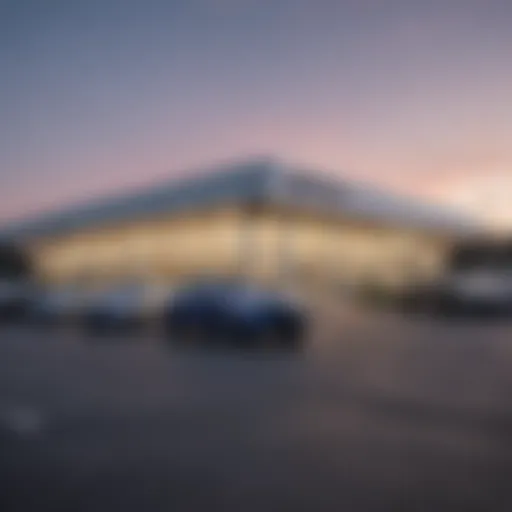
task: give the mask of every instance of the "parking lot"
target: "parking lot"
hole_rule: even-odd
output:
[[[184,347],[164,343],[158,332],[96,338],[74,329],[47,330],[17,326],[4,327],[0,335],[0,503],[4,511],[78,510],[83,511],[297,511],[301,510],[352,511],[410,510],[421,511],[512,511],[512,493],[509,482],[512,471],[512,324],[451,323],[342,309],[319,315],[310,340],[300,351],[281,351],[272,347],[248,351],[231,348]]]

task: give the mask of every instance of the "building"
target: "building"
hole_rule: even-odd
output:
[[[188,276],[203,274],[229,275],[240,274],[274,283],[285,280],[307,285],[354,284],[371,281],[394,285],[435,275],[441,269],[446,251],[455,241],[479,231],[472,220],[455,213],[408,199],[288,166],[272,160],[259,160],[225,166],[195,178],[167,183],[132,194],[94,202],[8,226],[2,234],[22,244],[29,251],[40,279],[50,283],[84,283],[88,285],[102,285],[133,278],[174,282]]]

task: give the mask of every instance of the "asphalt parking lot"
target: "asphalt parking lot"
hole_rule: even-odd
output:
[[[512,324],[443,323],[425,319],[404,319],[391,314],[337,313],[321,320],[303,351],[283,352],[273,348],[257,351],[166,346],[157,333],[95,338],[71,329],[54,331],[22,327],[3,328],[0,334],[0,510],[13,511],[264,511],[493,511],[512,511]]]

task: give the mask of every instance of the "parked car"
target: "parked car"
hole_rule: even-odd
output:
[[[463,272],[452,272],[437,285],[435,298],[432,302],[437,313],[446,315],[491,316],[503,316],[512,315],[512,273],[505,273],[497,271],[479,271]]]
[[[124,284],[97,294],[89,303],[83,315],[83,320],[86,326],[91,329],[122,329],[140,327],[150,321],[155,320],[160,316],[165,302],[168,298],[171,292],[170,288],[165,286],[152,286],[144,284],[137,283],[133,284]]]
[[[58,288],[50,288],[39,292],[34,298],[31,303],[30,310],[30,318],[33,323],[54,324],[70,323],[78,319],[86,306],[90,295],[86,291],[71,287],[60,287]]]
[[[33,286],[29,283],[20,281],[8,280],[0,281],[0,322],[4,323],[17,322],[24,320],[27,316],[34,293]]]
[[[510,245],[506,240],[488,238],[477,240],[469,240],[461,242],[454,247],[448,257],[445,275],[439,282],[436,288],[436,296],[433,304],[437,312],[446,315],[460,315],[480,317],[485,316],[512,316],[512,253]]]
[[[403,310],[408,313],[417,313],[439,315],[447,318],[452,317],[480,318],[485,317],[512,317],[512,276],[507,276],[499,273],[463,272],[451,272],[435,281],[422,286],[417,285],[405,291],[401,297],[401,302]]]
[[[308,322],[305,310],[297,301],[277,292],[271,292],[246,283],[222,281],[196,283],[181,289],[168,304],[164,313],[164,321],[166,330],[170,338],[183,341],[194,339],[208,342],[225,341],[232,341],[249,344],[270,341],[286,345],[295,345],[301,342],[305,336]]]

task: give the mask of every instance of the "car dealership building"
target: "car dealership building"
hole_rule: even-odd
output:
[[[273,283],[284,281],[308,285],[356,284],[371,281],[393,286],[434,276],[442,269],[446,252],[454,242],[478,232],[479,228],[472,220],[456,212],[341,180],[310,170],[291,167],[270,158],[222,166],[180,181],[174,180],[131,194],[96,201],[7,226],[2,235],[24,246],[32,257],[37,274],[42,281],[53,284],[80,284],[86,286],[101,286],[132,279],[174,283],[191,276],[208,275],[242,275]]]

